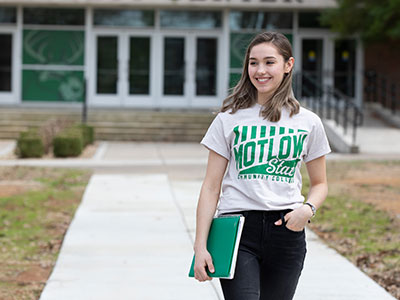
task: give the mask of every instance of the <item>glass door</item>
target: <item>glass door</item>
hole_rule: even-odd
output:
[[[218,34],[196,34],[178,31],[151,35],[145,32],[123,32],[110,31],[95,33],[96,55],[92,60],[93,64],[94,80],[90,87],[91,97],[95,105],[178,108],[219,106],[222,98],[219,88],[221,79],[219,78],[220,70],[218,57],[220,56],[219,39]]]
[[[0,103],[3,104],[8,103],[6,104],[15,103],[17,100],[16,95],[13,93],[16,89],[15,85],[16,81],[15,74],[12,69],[15,69],[15,57],[13,56],[14,40],[14,33],[10,32],[0,32],[0,44],[2,47],[0,53]]]
[[[12,34],[4,34],[0,33],[0,45],[2,45],[2,51],[0,51],[0,92],[11,92],[12,88],[11,84],[12,80]]]
[[[219,84],[219,63],[218,59],[219,53],[219,36],[216,34],[195,34],[197,33],[186,34],[167,35],[163,37],[163,77],[161,90],[162,94],[162,99],[161,106],[168,107],[203,107],[218,106],[220,102],[219,92],[218,88]]]
[[[157,57],[161,58],[161,64],[156,71],[160,73],[160,80],[159,87],[160,101],[157,103],[159,107],[174,108],[187,107],[190,92],[193,74],[193,70],[189,69],[191,64],[191,57],[193,54],[192,46],[190,43],[188,34],[177,31],[173,31],[160,36],[161,40],[160,47],[161,51],[157,52]]]
[[[190,105],[193,107],[219,107],[223,97],[220,88],[223,84],[223,79],[220,77],[224,74],[220,70],[222,69],[221,64],[223,64],[220,53],[220,37],[217,33],[213,35],[209,33],[195,36],[192,41],[195,46],[194,53],[195,53],[194,58],[195,77],[194,88]]]
[[[355,96],[356,55],[356,40],[336,40],[335,43],[335,51],[334,74],[334,84],[335,88],[343,93],[348,96],[353,97]]]
[[[95,36],[96,42],[95,74],[94,101],[94,105],[111,106],[124,106],[151,107],[153,104],[152,100],[151,71],[152,39],[149,35],[145,35],[126,33],[99,33]]]
[[[120,85],[123,87],[122,96],[122,106],[148,107],[154,107],[154,87],[153,83],[156,79],[154,78],[155,72],[151,70],[156,64],[152,63],[153,37],[149,35],[129,34],[122,37],[122,64],[126,74],[123,74],[123,78],[124,82]]]
[[[163,95],[168,96],[174,95],[175,96],[185,96],[185,80],[186,76],[185,63],[185,37],[165,37],[164,42],[164,57],[163,80]]]
[[[302,39],[302,57],[301,96],[309,98],[310,97],[317,97],[321,96],[322,81],[323,55],[323,39],[318,39],[316,38],[310,39]]]
[[[118,84],[118,36],[97,36],[97,60],[96,62],[97,68],[96,94],[111,95],[116,95],[118,92],[117,84]]]
[[[95,73],[94,80],[94,93],[93,100],[95,104],[110,106],[117,106],[121,104],[121,68],[120,64],[121,52],[121,45],[120,36],[117,34],[99,34],[95,36],[95,43],[94,72]]]
[[[195,96],[216,96],[217,92],[217,38],[203,38],[199,37],[195,40],[196,46],[195,51],[188,54],[190,64],[189,69],[195,69]],[[164,44],[164,76],[163,95],[176,95],[180,96],[185,95],[186,68],[185,63],[185,38],[178,37],[166,37]]]
[[[217,96],[217,38],[206,38],[197,38],[196,43],[196,96]]]
[[[129,95],[150,95],[150,37],[130,37],[129,40],[129,72],[128,77],[129,91]]]

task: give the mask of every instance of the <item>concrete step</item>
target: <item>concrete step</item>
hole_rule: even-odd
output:
[[[192,135],[164,135],[160,134],[156,135],[142,134],[131,134],[133,133],[126,134],[122,133],[117,135],[113,134],[101,133],[96,133],[96,140],[117,141],[125,141],[148,142],[187,142],[198,143],[202,140],[202,136]]]
[[[88,124],[93,126],[100,127],[136,128],[140,127],[155,128],[162,127],[166,127],[170,128],[179,127],[183,124],[185,124],[185,127],[196,128],[202,128],[206,125],[210,125],[210,118],[206,119],[202,122],[199,122],[191,120],[190,121],[181,119],[181,120],[171,118],[167,119],[163,120],[140,120],[142,121],[134,120],[135,121],[129,120],[124,121],[116,120],[115,121],[109,120],[98,120],[96,121],[92,120],[88,120]],[[6,129],[11,128],[20,128],[39,127],[45,125],[47,120],[26,120],[17,119],[13,120],[0,120],[0,128]]]
[[[122,128],[100,128],[96,127],[96,138],[99,140],[113,140],[136,141],[158,141],[195,142],[199,142],[203,136],[206,130],[205,128],[192,129],[183,127],[177,128]]]
[[[95,128],[96,139],[107,140],[143,141],[199,142],[204,135],[209,125],[216,115],[209,111],[171,111],[138,110],[128,109],[124,110],[116,109],[91,109],[88,114],[88,124]],[[28,130],[30,128],[39,128],[45,124],[50,119],[65,119],[77,122],[81,121],[81,110],[69,108],[64,109],[56,108],[0,108],[0,139],[14,139],[18,138],[20,132]]]
[[[107,115],[97,114],[89,114],[87,120],[90,122],[119,122],[123,123],[128,122],[167,122],[184,123],[188,122],[203,123],[209,123],[210,116],[212,119],[214,115],[208,113],[204,115],[196,115],[186,114],[182,115],[174,114],[167,115],[159,114],[119,114],[121,113],[113,114],[111,113]],[[8,114],[0,113],[1,124],[5,124],[9,122],[14,122],[31,121],[39,123],[43,123],[50,119],[58,118],[72,120],[77,122],[81,121],[81,116],[70,114],[72,115],[64,114],[53,115],[43,114]]]
[[[210,115],[214,115],[209,111],[171,111],[137,110],[129,109],[125,110],[109,109],[88,110],[88,120],[126,120],[138,119],[142,120],[147,119],[164,119],[177,118],[178,120],[185,119],[194,119],[199,121],[208,119]],[[81,111],[68,109],[45,109],[40,110],[36,109],[10,109],[0,108],[0,115],[2,120],[8,120],[26,118],[30,120],[40,120],[55,117],[63,117],[81,120]]]
[[[150,129],[179,129],[183,127],[187,129],[204,129],[205,124],[207,127],[210,123],[210,121],[204,124],[199,123],[177,122],[172,121],[174,120],[169,120],[165,122],[161,122],[158,120],[155,122],[110,122],[112,121],[104,122],[97,122],[89,121],[88,124],[95,127],[99,129],[104,128],[112,128],[119,129],[130,128],[134,128],[143,129],[141,128]]]

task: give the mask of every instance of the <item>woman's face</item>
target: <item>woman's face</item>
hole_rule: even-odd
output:
[[[257,103],[263,104],[270,99],[282,81],[285,73],[289,73],[293,66],[294,60],[292,57],[285,63],[283,56],[278,51],[274,45],[270,43],[262,43],[251,48],[248,67],[248,74],[252,83],[258,92],[258,96]]]

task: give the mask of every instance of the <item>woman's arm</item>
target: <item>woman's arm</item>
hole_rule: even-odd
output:
[[[308,196],[307,201],[314,205],[317,209],[321,206],[326,197],[328,193],[328,186],[326,172],[326,165],[325,156],[321,157],[306,163],[307,170],[310,180],[310,188]]]
[[[200,281],[211,280],[206,271],[206,267],[212,272],[214,272],[214,268],[211,256],[207,250],[207,240],[210,227],[213,217],[214,217],[220,193],[222,180],[228,163],[228,160],[222,156],[211,150],[210,149],[208,160],[206,175],[202,185],[197,207],[196,224],[196,237],[194,246],[195,256],[195,264],[194,268],[195,278]]]
[[[307,170],[310,180],[310,188],[309,193],[307,198],[307,202],[311,203],[318,209],[322,204],[326,197],[328,193],[328,187],[326,173],[326,167],[325,156],[323,156],[306,163]],[[313,215],[311,208],[307,204],[300,207],[285,215],[285,219],[287,222],[286,226],[290,229],[294,231],[300,231],[304,228],[308,221]],[[275,222],[276,225],[281,225],[282,223],[280,219],[279,221]]]

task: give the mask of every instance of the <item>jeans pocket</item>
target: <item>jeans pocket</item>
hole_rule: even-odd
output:
[[[300,234],[298,233],[303,233],[305,229],[303,228],[302,230],[298,231],[297,231],[290,229],[286,226],[287,224],[288,223],[284,223],[283,225],[286,229],[286,230],[290,232]]]
[[[288,231],[292,233],[298,233],[296,234],[304,232],[304,227],[303,230],[299,231],[295,231],[288,228],[287,225],[287,220],[286,222],[284,218],[284,214],[282,211],[280,214],[280,218],[282,222],[282,225],[281,226],[285,228]]]

